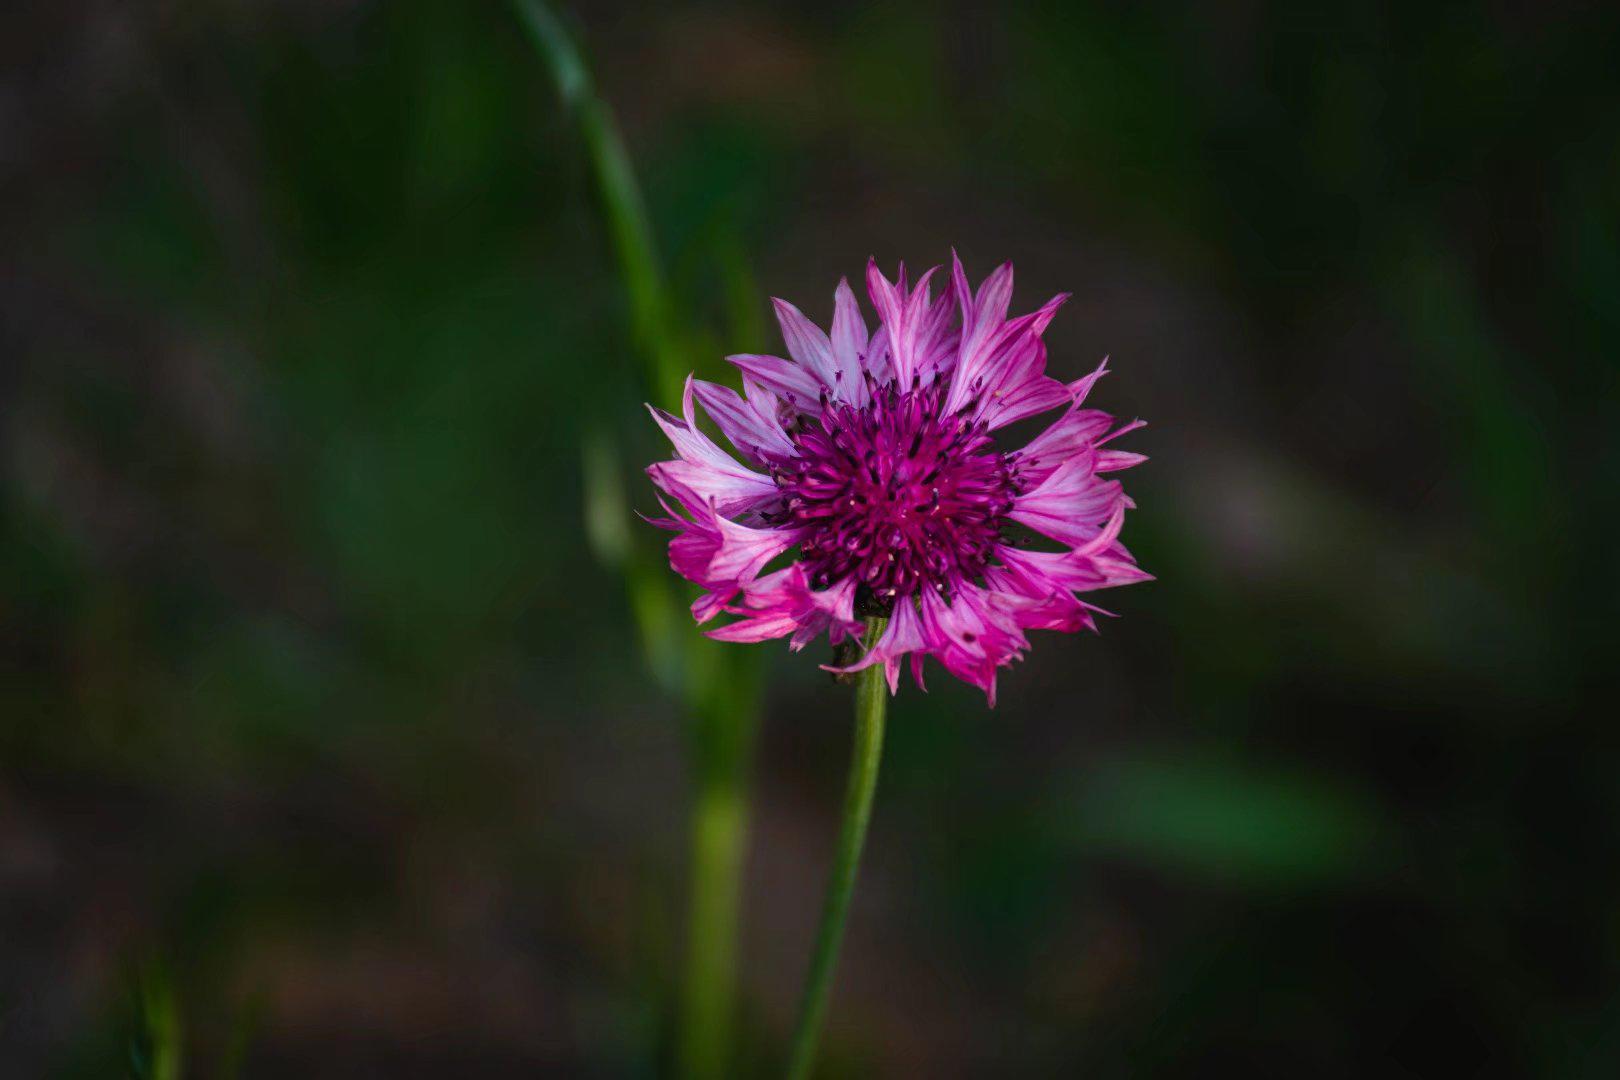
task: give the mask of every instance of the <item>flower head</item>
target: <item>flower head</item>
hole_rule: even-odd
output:
[[[920,686],[926,655],[994,700],[996,672],[1024,655],[1028,629],[1095,630],[1096,608],[1074,594],[1149,579],[1117,539],[1130,501],[1109,474],[1140,463],[1143,456],[1106,448],[1113,438],[1140,426],[1082,406],[1107,364],[1067,385],[1045,374],[1044,330],[1067,297],[1059,295],[1031,314],[1009,319],[1013,268],[1004,263],[974,293],[954,255],[950,287],[933,299],[927,273],[909,289],[903,267],[893,283],[869,262],[866,285],[880,324],[871,335],[847,280],[838,286],[829,334],[784,300],[773,302],[791,360],[752,354],[727,358],[742,371],[743,393],[689,377],[680,418],[656,408],[652,414],[674,445],[676,458],[648,467],[667,515],[652,522],[671,531],[670,565],[706,591],[692,606],[699,623],[727,614],[739,617],[707,632],[722,641],[758,641],[786,636],[796,650],[825,631],[834,644],[859,635],[863,615],[885,615],[889,620],[881,638],[842,672],[882,663],[892,692],[905,655]],[[1004,449],[994,435],[1009,423],[1061,409],[1049,426],[1022,448]],[[697,427],[697,402],[738,452],[730,455]]]

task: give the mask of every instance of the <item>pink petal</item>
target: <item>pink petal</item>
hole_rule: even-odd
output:
[[[1148,460],[1147,455],[1122,451],[1106,450],[1099,450],[1096,455],[1095,470],[1099,472],[1107,472],[1118,471],[1136,466]]]
[[[826,334],[791,303],[774,297],[772,302],[790,356],[809,373],[819,386],[830,391],[836,389],[838,368],[834,358],[832,346]]]
[[[1101,410],[1072,408],[1016,453],[1021,474],[1026,484],[1038,484],[1053,472],[1063,461],[1095,443],[1107,431],[1114,418]]]
[[[695,397],[731,443],[740,451],[757,462],[771,456],[792,456],[796,451],[775,414],[773,397],[771,408],[763,409],[754,401],[746,401],[729,387],[696,379],[693,384]]]
[[[1067,461],[1033,489],[1015,498],[1010,517],[1055,539],[1069,544],[1081,544],[1093,539],[1116,508],[1123,495],[1118,481],[1103,481],[1094,474],[1092,453],[1088,452]]]
[[[952,250],[952,279],[963,320],[961,343],[956,369],[969,382],[979,375],[1002,328],[1011,299],[1013,283],[1013,268],[1011,263],[1005,263],[998,267],[981,286],[977,300],[971,297],[967,280],[960,261]],[[957,401],[954,396],[946,411],[953,411],[966,401],[965,397]]]
[[[820,398],[823,388],[805,368],[779,357],[754,354],[729,355],[726,359],[763,387],[783,398],[794,410],[820,416]]]
[[[863,376],[862,356],[868,347],[868,332],[856,298],[846,278],[842,278],[835,293],[835,308],[831,328],[830,342],[837,371],[836,389],[841,398],[859,406],[867,403],[868,395]]]
[[[693,381],[689,376],[683,398],[684,420],[648,405],[654,418],[674,445],[679,460],[661,463],[648,469],[656,481],[661,477],[690,488],[702,498],[715,500],[722,513],[730,514],[743,512],[777,496],[775,483],[768,478],[749,469],[727,454],[696,426],[693,399]]]

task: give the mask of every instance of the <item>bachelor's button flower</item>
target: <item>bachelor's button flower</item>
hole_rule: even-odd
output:
[[[997,669],[1022,657],[1030,629],[1095,630],[1094,613],[1105,613],[1074,594],[1149,579],[1117,538],[1131,501],[1109,475],[1145,459],[1106,445],[1141,422],[1117,426],[1109,414],[1082,406],[1107,364],[1068,385],[1046,375],[1042,333],[1067,296],[1062,294],[1032,313],[1008,320],[1013,275],[1010,263],[1001,266],[973,293],[954,254],[951,287],[932,300],[928,274],[908,290],[903,266],[894,284],[869,262],[866,284],[880,324],[871,336],[847,279],[838,285],[830,335],[785,301],[773,301],[791,360],[755,354],[728,357],[742,372],[743,392],[688,377],[681,418],[653,409],[678,456],[648,467],[667,515],[652,522],[671,531],[670,565],[706,591],[692,606],[700,624],[726,613],[739,618],[706,631],[713,638],[747,643],[786,636],[797,650],[825,631],[834,645],[859,635],[864,615],[888,616],[883,636],[842,672],[882,663],[892,693],[897,687],[900,659],[908,654],[919,686],[926,655],[994,700]],[[993,434],[1015,421],[1062,409],[1049,426],[1021,449],[999,449]],[[700,403],[743,460],[721,449],[696,424],[694,401]],[[792,552],[785,566],[766,568]]]

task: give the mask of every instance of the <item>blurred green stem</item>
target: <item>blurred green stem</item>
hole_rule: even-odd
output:
[[[141,1080],[179,1080],[182,1069],[182,1045],[180,1012],[176,990],[168,967],[153,963],[139,974],[137,991],[138,1025],[135,1044],[131,1049],[131,1065],[134,1076]]]
[[[588,517],[597,546],[624,575],[649,664],[665,687],[679,689],[693,724],[693,794],[687,940],[677,1050],[681,1076],[702,1080],[724,1075],[731,1043],[740,880],[746,845],[748,809],[748,767],[758,703],[757,666],[692,634],[679,595],[669,587],[667,567],[634,535],[618,537],[609,518],[623,518],[623,506],[599,499],[601,514]],[[684,342],[662,274],[653,233],[630,161],[609,105],[597,95],[585,60],[557,13],[541,0],[513,0],[514,8],[553,77],[558,93],[578,125],[629,305],[631,325],[642,363],[642,390],[650,400],[672,408],[679,403],[689,366],[683,353]],[[611,450],[605,442],[585,457],[589,484],[617,483]]]
[[[723,1076],[729,1035],[729,1012],[734,994],[736,937],[740,891],[739,886],[746,841],[746,796],[740,784],[706,783],[697,790],[691,818],[692,868],[687,934],[687,960],[681,1029],[680,1072],[685,1077]]]
[[[811,962],[805,981],[787,1075],[792,1080],[806,1080],[813,1065],[870,817],[881,757],[888,696],[882,664],[873,664],[859,673],[856,688],[854,738],[839,837]],[[869,651],[880,638],[887,620],[879,617],[868,618],[863,645]]]
[[[703,749],[695,756],[696,779],[690,825],[691,861],[685,961],[678,1055],[680,1076],[707,1080],[727,1074],[736,972],[736,951],[742,876],[748,833],[748,767],[755,725],[746,673],[732,671],[742,691],[717,708],[699,709],[697,743]],[[737,667],[722,656],[723,671]]]
[[[597,95],[587,64],[556,12],[541,0],[513,0],[514,8],[552,74],[560,98],[573,113],[580,132],[629,302],[632,328],[644,365],[644,385],[655,401],[670,407],[680,400],[687,368],[681,356],[652,230],[630,160],[609,105]]]

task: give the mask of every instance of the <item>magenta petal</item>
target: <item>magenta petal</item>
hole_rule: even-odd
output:
[[[679,460],[661,463],[648,469],[656,481],[661,477],[690,488],[702,498],[715,500],[722,513],[742,513],[779,496],[776,487],[770,478],[755,472],[737,461],[718,446],[696,426],[693,399],[693,381],[689,377],[683,399],[684,420],[648,405],[649,411],[675,447]]]
[[[718,384],[697,380],[692,384],[696,398],[731,443],[741,452],[757,462],[772,456],[793,456],[795,450],[775,413],[773,399],[771,407],[762,409],[757,401],[746,401],[730,388]]]
[[[910,597],[896,603],[884,632],[859,660],[842,668],[823,664],[823,669],[837,673],[853,673],[877,663],[883,663],[891,694],[898,691],[899,660],[905,654],[926,648],[916,604]]]
[[[793,635],[792,648],[799,649],[824,630],[837,638],[859,630],[861,623],[852,614],[856,584],[850,579],[825,590],[816,591],[809,587],[801,564],[795,564],[744,586],[742,605],[727,610],[744,617],[735,622],[707,632],[718,640],[748,642]]]
[[[1093,372],[1067,385],[1076,405],[1082,404],[1086,399],[1095,383],[1108,372],[1107,364],[1109,359],[1105,357]]]
[[[980,417],[992,431],[1029,417],[1039,415],[1061,406],[1071,400],[1063,383],[1042,374],[1021,383],[1018,387],[987,395]]]
[[[930,309],[929,281],[937,267],[927,271],[918,282],[905,303],[898,330],[891,328],[891,345],[896,379],[901,388],[909,387],[917,374],[927,321],[926,317]]]
[[[835,361],[832,346],[826,334],[795,306],[783,300],[773,298],[772,302],[789,355],[810,374],[816,383],[836,393],[838,386],[838,366]]]
[[[879,327],[872,335],[863,358],[863,367],[866,373],[876,384],[881,385],[894,378],[892,352],[889,346],[889,328],[885,325]]]
[[[764,387],[775,393],[796,410],[816,415],[820,413],[820,398],[824,388],[805,368],[779,357],[755,354],[737,354],[725,358],[731,363]]]
[[[1099,450],[1096,455],[1095,468],[1096,472],[1108,472],[1119,471],[1139,465],[1148,460],[1146,455],[1122,451],[1106,450]]]
[[[1004,323],[1011,299],[1013,283],[1013,266],[1005,262],[982,284],[976,301],[971,298],[966,277],[953,251],[952,279],[963,319],[962,335],[957,370],[964,375],[959,393],[965,396],[969,391],[969,384],[981,376]],[[953,411],[968,399],[954,396],[948,408]]]
[[[1018,467],[1026,485],[1037,485],[1054,471],[1064,461],[1092,445],[1107,431],[1114,418],[1101,410],[1072,408],[1017,452]]]
[[[830,342],[837,371],[838,391],[841,398],[863,406],[869,398],[863,375],[862,357],[868,346],[868,332],[856,298],[846,277],[840,281],[835,294],[835,308],[831,327]]]
[[[702,623],[720,612],[733,596],[755,578],[770,560],[797,542],[798,534],[792,530],[754,529],[730,521],[718,514],[712,505],[692,504],[687,501],[693,493],[682,490],[678,496],[692,517],[669,543],[670,565],[678,574],[711,591],[712,595],[701,599],[693,605],[694,617]]]
[[[1118,481],[1103,481],[1093,473],[1093,453],[1087,452],[1065,462],[1034,489],[1016,498],[1010,515],[1012,519],[1065,543],[1080,544],[1093,539],[1119,503],[1122,493]]]
[[[874,259],[869,260],[866,277],[869,297],[878,314],[880,322],[885,328],[896,328],[902,324],[902,296],[882,273]],[[890,329],[891,335],[896,331]]]
[[[789,611],[775,611],[704,630],[705,635],[716,640],[737,643],[757,643],[787,636],[802,628],[800,624]]]
[[[1039,338],[1058,310],[1068,298],[1068,294],[1060,294],[1032,313],[999,324],[990,332],[986,341],[969,352],[965,344],[956,369],[946,406],[948,411],[955,411],[998,390],[1005,394],[1017,388],[1026,379],[1042,374],[1044,367],[1044,349],[1040,347]]]

